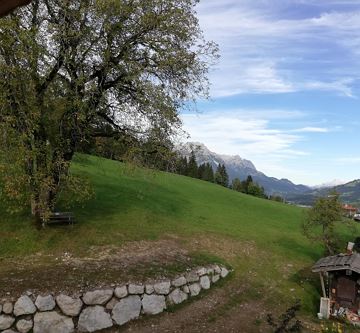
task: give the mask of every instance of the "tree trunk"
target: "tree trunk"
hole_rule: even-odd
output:
[[[33,221],[35,226],[39,229],[42,227],[43,223],[42,217],[43,217],[40,200],[38,194],[36,194],[32,196],[31,201],[31,213],[33,217]]]

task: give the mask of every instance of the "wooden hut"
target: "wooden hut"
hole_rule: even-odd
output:
[[[321,300],[320,313],[326,318],[330,316],[340,317],[339,316],[345,317],[354,323],[360,322],[360,265],[360,253],[351,253],[349,254],[342,254],[326,257],[321,259],[312,267],[312,271],[320,274],[321,283],[323,296]]]

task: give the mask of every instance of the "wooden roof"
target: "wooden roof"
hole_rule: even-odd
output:
[[[356,272],[360,274],[360,253],[354,253],[350,255],[341,254],[334,256],[325,257],[320,259],[312,268],[312,272],[324,272],[342,270],[350,270]]]

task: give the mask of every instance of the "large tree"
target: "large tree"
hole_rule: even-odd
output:
[[[339,195],[336,193],[332,193],[325,197],[319,197],[312,208],[308,210],[305,220],[302,225],[305,236],[311,240],[319,243],[324,246],[325,252],[328,255],[332,255],[336,253],[338,249],[339,235],[336,231],[337,223],[346,224],[345,220],[343,217],[343,212],[342,205],[339,199]],[[351,224],[347,225],[351,227]]]
[[[53,209],[60,190],[66,184],[80,184],[69,177],[69,166],[78,146],[94,137],[109,137],[136,136],[144,139],[153,128],[160,129],[162,136],[170,137],[181,124],[179,117],[179,109],[200,96],[207,96],[207,74],[210,63],[216,58],[217,46],[204,40],[196,15],[196,0],[35,0],[31,4],[0,20],[0,171],[1,197],[16,206],[20,200],[32,205],[32,213],[39,218],[43,214]]]

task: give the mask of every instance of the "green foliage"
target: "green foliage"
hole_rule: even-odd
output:
[[[246,180],[242,182],[242,185],[244,193],[248,193],[249,187],[250,184],[253,183],[253,180],[251,175],[249,175],[246,179]]]
[[[192,151],[188,160],[186,157],[176,157],[176,153],[174,158],[177,159],[175,171],[179,174],[199,179],[210,182],[214,182],[214,173],[212,167],[209,163],[204,163],[198,166],[198,165],[194,151]]]
[[[233,179],[231,187],[232,189],[238,192],[244,192],[242,184],[239,178],[234,178],[236,179]]]
[[[62,199],[59,205],[66,208],[71,208],[84,206],[87,201],[95,197],[95,193],[93,188],[91,185],[91,180],[83,175],[77,174],[78,175],[69,172],[66,180],[62,182],[64,186],[60,188],[59,195]]]
[[[158,140],[171,137],[180,128],[179,109],[200,96],[207,97],[208,92],[207,75],[209,66],[217,57],[217,45],[204,40],[195,11],[198,0],[161,0],[79,1],[36,0],[29,6],[0,21],[0,136],[4,137],[12,130],[14,156],[21,154],[14,165],[10,159],[1,159],[2,169],[11,170],[9,174],[18,174],[16,183],[3,176],[0,181],[6,188],[1,194],[7,201],[18,202],[18,207],[31,205],[33,213],[39,215],[54,208],[62,184],[66,179],[74,153],[88,146],[98,138],[114,138],[110,142],[115,151],[109,150],[105,146],[109,141],[103,140],[101,149],[107,157],[114,158],[124,147],[122,139],[131,137],[141,141],[140,149],[148,150],[143,154],[135,154],[149,163],[148,152],[160,152],[155,167],[165,168],[163,156],[168,152],[160,147]],[[27,194],[25,198],[15,192],[20,185],[25,188],[22,193]],[[2,156],[6,154],[3,143],[0,148]]]
[[[332,255],[338,251],[339,242],[338,235],[336,232],[336,225],[339,223],[346,224],[342,215],[343,211],[341,202],[337,193],[333,193],[325,197],[318,198],[314,205],[307,213],[306,218],[302,226],[304,234],[311,240],[319,242],[324,246],[326,254]]]
[[[214,178],[215,183],[225,187],[228,187],[229,185],[229,178],[226,169],[225,165],[219,164],[215,173]]]
[[[344,324],[337,322],[324,322],[326,323],[322,323],[320,329],[320,333],[342,333],[346,332]]]
[[[196,178],[204,180],[205,170],[205,164],[201,164],[200,166],[199,164],[197,175],[198,177]]]
[[[198,178],[198,168],[196,159],[194,151],[191,151],[190,157],[187,164],[187,170],[186,175],[193,178]]]
[[[204,171],[200,179],[210,182],[214,182],[214,172],[212,167],[210,163],[205,163],[204,166]]]
[[[266,197],[264,188],[259,185],[253,181],[252,177],[249,175],[245,181],[240,181],[240,179],[239,178],[235,178],[232,182],[232,186],[231,187],[233,190],[247,194],[261,198],[268,198]]]
[[[358,253],[360,253],[360,237],[356,237],[354,241],[353,240],[354,244],[353,250]]]
[[[284,202],[284,198],[279,195],[271,195],[270,197],[269,195],[269,200],[271,200],[279,202]]]
[[[252,182],[250,182],[247,188],[247,194],[255,196],[261,198],[266,198],[264,190],[264,188],[260,186],[256,183]]]
[[[186,175],[188,168],[188,161],[186,157],[179,157],[177,163],[177,173],[181,175]]]

